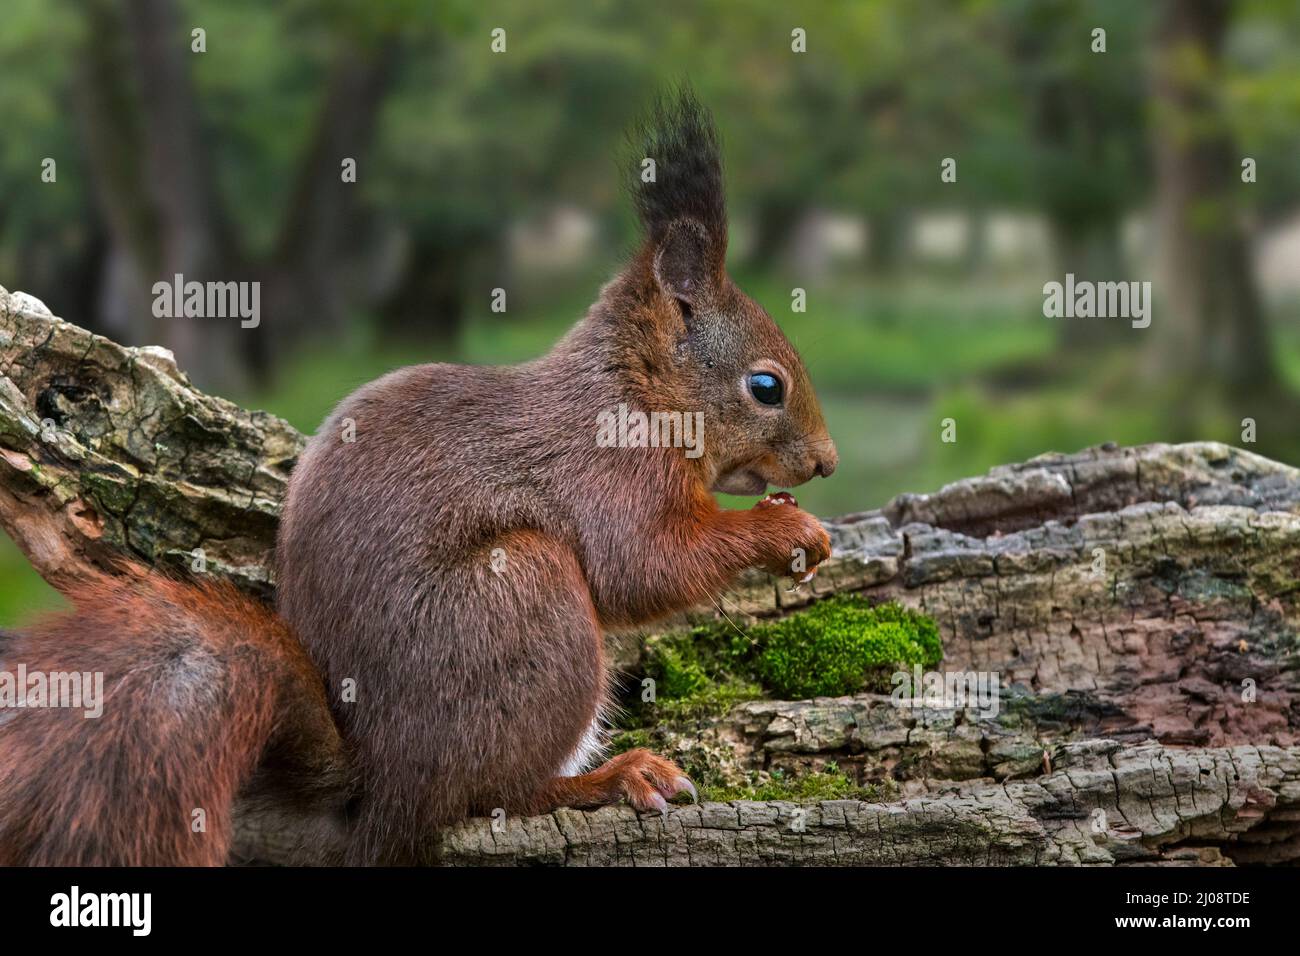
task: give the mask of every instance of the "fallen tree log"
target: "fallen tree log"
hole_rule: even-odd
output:
[[[959,709],[904,713],[881,697],[744,702],[723,717],[669,739],[669,749],[708,746],[739,768],[806,773],[833,762],[863,783],[889,781],[897,790],[884,802],[732,803],[673,808],[663,821],[620,808],[470,823],[442,836],[442,858],[452,863],[1080,863],[1275,862],[1300,859],[1297,758],[1300,730],[1300,648],[1296,639],[1300,568],[1300,471],[1244,451],[1209,443],[1098,448],[999,468],[928,495],[903,495],[880,509],[828,521],[837,555],[796,595],[756,572],[719,600],[735,623],[787,614],[812,600],[845,590],[900,602],[931,614],[942,628],[946,670],[995,672],[1006,695],[1004,714],[990,720]],[[263,599],[274,590],[270,562],[280,499],[304,438],[281,420],[196,391],[164,350],[126,348],[55,318],[34,299],[0,290],[0,522],[46,579],[57,585],[122,556],[228,578]],[[347,833],[338,810],[310,814],[294,802],[251,791],[238,811],[239,860],[313,863],[337,860]],[[643,644],[634,636],[613,642],[621,668],[636,674]],[[718,614],[708,606],[680,621]]]
[[[442,843],[443,860],[462,865],[516,864],[673,866],[728,865],[876,865],[1218,864],[1292,862],[1300,853],[1300,749],[1268,748],[1183,749],[1093,741],[1067,745],[1056,754],[1061,769],[1030,781],[955,789],[896,802],[824,801],[812,805],[742,802],[674,808],[665,818],[615,806],[592,812],[562,810],[540,817],[505,821],[496,828],[481,820],[451,832]]]
[[[0,522],[44,578],[56,584],[126,554],[141,561],[190,570],[200,558],[205,572],[222,576],[263,597],[270,596],[270,562],[279,507],[293,465],[305,439],[283,420],[263,412],[251,412],[193,388],[166,349],[126,348],[54,317],[36,300],[0,289]]]

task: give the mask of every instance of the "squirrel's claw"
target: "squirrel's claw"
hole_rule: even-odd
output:
[[[655,782],[655,788],[662,797],[671,800],[682,793],[689,794],[692,803],[698,803],[699,799],[697,790],[693,783],[684,775],[680,775],[662,782]]]
[[[786,589],[787,593],[796,593],[800,591],[803,586],[811,582],[815,577],[820,565],[816,565],[799,576],[791,575],[791,585]]]
[[[799,577],[794,579],[794,587],[790,590],[796,590],[803,585],[810,583],[816,575],[817,571],[817,567],[815,566]]]
[[[667,801],[660,793],[654,792],[647,799],[648,807],[640,808],[648,812],[656,810],[665,818],[668,816],[669,808]]]
[[[658,812],[667,818],[670,807],[668,801],[681,793],[689,793],[694,801],[698,802],[697,790],[680,768],[671,762],[639,747],[613,758],[607,762],[605,773],[615,776],[619,779],[619,789],[632,807],[639,812]]]

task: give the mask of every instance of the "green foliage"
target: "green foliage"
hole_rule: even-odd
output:
[[[695,692],[679,699],[661,700],[656,711],[660,718],[674,724],[689,723],[723,715],[730,711],[736,704],[763,696],[763,688],[756,683],[742,680],[729,680],[720,683],[710,682],[700,688]]]
[[[942,660],[942,647],[935,623],[929,618],[895,604],[872,606],[860,597],[850,595],[826,599],[807,610],[776,623],[755,628],[755,637],[763,648],[756,661],[756,671],[765,686],[779,697],[796,699],[819,696],[838,696],[866,689],[887,690],[889,673],[916,663],[928,668]]]
[[[858,395],[867,381],[875,389],[914,393],[977,375],[986,375],[1010,364],[1035,359],[1052,353],[1057,330],[1041,316],[1041,281],[1001,281],[980,286],[968,282],[959,295],[938,279],[905,283],[847,277],[818,285],[814,306],[804,313],[789,311],[790,289],[768,273],[744,271],[737,273],[736,282],[774,315],[815,376],[818,391]],[[831,430],[839,442],[850,429]]]
[[[675,723],[688,722],[725,714],[737,703],[762,696],[762,688],[753,682],[726,672],[726,666],[719,666],[728,657],[728,650],[706,643],[698,645],[683,641],[662,643],[655,652],[656,689],[656,715],[659,720]],[[701,657],[709,659],[707,665]]]
[[[699,692],[712,683],[699,661],[684,648],[668,645],[659,649],[657,659],[659,675],[658,692],[669,698],[682,698]]]
[[[890,672],[916,663],[928,668],[942,660],[942,646],[934,621],[894,603],[874,606],[860,595],[842,595],[822,600],[781,620],[742,629],[725,620],[650,638],[646,646],[645,674],[655,680],[655,702],[633,704],[624,714],[623,728],[609,743],[612,754],[640,747],[669,756],[691,777],[707,800],[770,800],[887,799],[876,786],[862,787],[833,765],[817,773],[792,775],[755,771],[739,782],[721,750],[729,750],[731,744],[695,732],[743,701],[768,696],[791,698],[844,694],[865,688],[886,690]]]
[[[27,623],[42,612],[67,607],[67,602],[52,588],[44,582],[13,543],[0,531],[0,627],[12,627]]]
[[[874,605],[858,595],[843,595],[826,599],[779,621],[754,625],[744,633],[727,622],[713,623],[651,640],[647,653],[647,674],[657,682],[653,721],[688,720],[724,713],[737,702],[769,694],[788,699],[847,694],[864,689],[887,690],[889,673],[916,663],[928,667],[942,660],[942,646],[934,621],[894,603]]]
[[[711,624],[655,638],[649,643],[646,673],[656,681],[656,700],[653,706],[653,722],[687,722],[724,714],[737,703],[762,696],[762,688],[754,681],[747,664],[750,653],[750,642],[744,635],[726,625],[720,626]]]
[[[895,788],[888,782],[884,785],[871,784],[864,786],[858,784],[834,763],[829,763],[821,771],[799,775],[791,775],[777,769],[764,779],[745,786],[718,786],[706,787],[700,792],[703,800],[724,802],[736,800],[747,800],[764,802],[783,801],[860,800],[876,802],[892,799]]]
[[[930,462],[909,476],[905,488],[934,488],[960,477],[982,474],[995,465],[1023,461],[1048,452],[1070,452],[1111,441],[1124,446],[1147,443],[1214,440],[1242,446],[1241,404],[1222,384],[1205,380],[1195,390],[1149,382],[1144,376],[1140,353],[1121,349],[1074,358],[1060,357],[1049,364],[1021,366],[1020,373],[1033,381],[1051,376],[1033,388],[971,383],[938,392],[926,425],[938,434],[938,423],[950,417],[957,422],[957,442],[932,444]],[[1300,438],[1293,427],[1296,403],[1290,399],[1251,406],[1249,414],[1258,421],[1258,442],[1246,448],[1276,460],[1294,463],[1300,456]],[[1300,337],[1283,335],[1277,361],[1287,374],[1300,384]]]
[[[654,745],[654,737],[651,728],[638,727],[617,732],[609,740],[605,749],[606,754],[611,757],[637,748],[652,749]]]

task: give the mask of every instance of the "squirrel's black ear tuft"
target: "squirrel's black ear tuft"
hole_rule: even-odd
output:
[[[638,214],[651,242],[659,244],[675,221],[692,220],[702,226],[719,264],[725,256],[727,233],[724,189],[718,135],[709,113],[700,103],[689,85],[685,85],[658,97],[648,117],[630,133],[628,173]]]

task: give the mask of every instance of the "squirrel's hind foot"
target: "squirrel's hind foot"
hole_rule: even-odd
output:
[[[593,771],[578,776],[554,778],[548,786],[543,801],[546,810],[561,807],[590,808],[609,805],[624,799],[637,811],[667,813],[669,800],[681,793],[689,793],[693,801],[698,799],[696,789],[680,768],[670,761],[638,747],[614,757]]]

